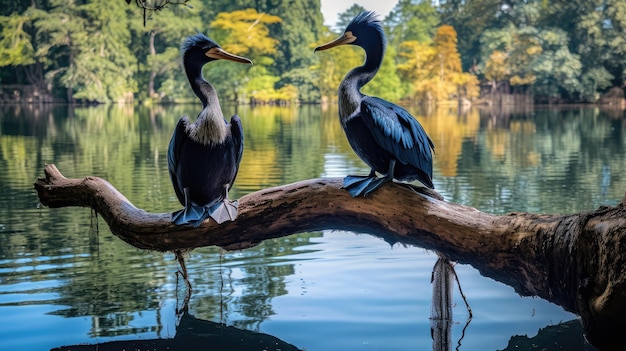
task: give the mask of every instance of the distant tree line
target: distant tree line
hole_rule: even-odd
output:
[[[339,23],[333,28],[324,27],[319,1],[261,0],[198,0],[176,1],[158,0],[134,1],[58,0],[0,0],[0,101],[18,99],[11,89],[25,86],[26,94],[70,101],[107,103],[137,101],[155,103],[187,101],[194,98],[180,66],[179,47],[183,38],[198,31],[208,34],[230,52],[248,57],[255,62],[252,66],[218,62],[205,69],[205,76],[215,84],[222,100],[244,103],[314,103],[335,97],[338,84],[347,71],[362,62],[364,55],[359,48],[347,47],[313,54],[314,47],[335,37],[363,7],[354,5],[340,15]],[[626,0],[401,0],[383,21],[389,41],[387,52],[378,76],[364,89],[368,93],[392,100],[408,99],[423,103],[476,99],[480,95],[492,98],[500,94],[519,94],[541,102],[595,102],[612,87],[622,95],[626,68]],[[148,11],[137,7],[135,3],[148,4]]]

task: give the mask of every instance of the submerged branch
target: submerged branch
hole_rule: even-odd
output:
[[[45,178],[38,179],[35,184],[41,204],[51,207],[79,206],[92,208],[104,218],[113,233],[128,243],[138,248],[162,251],[182,250],[215,245],[231,250],[248,248],[265,240],[302,232],[330,229],[350,230],[382,237],[392,244],[398,242],[434,250],[450,260],[472,265],[483,274],[511,286],[521,295],[541,297],[581,316],[589,339],[597,345],[616,339],[626,324],[626,273],[623,268],[626,262],[626,199],[616,206],[567,215],[552,215],[513,213],[499,216],[485,213],[473,208],[440,200],[417,192],[412,188],[397,184],[387,184],[366,198],[352,198],[341,186],[341,178],[324,178],[307,180],[257,191],[239,198],[239,215],[235,221],[221,224],[208,220],[197,228],[172,225],[169,213],[152,214],[136,207],[108,182],[95,176],[78,179],[65,178],[53,164],[45,167]]]

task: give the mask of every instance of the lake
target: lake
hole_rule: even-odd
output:
[[[547,349],[589,350],[576,316],[542,299],[517,295],[511,287],[482,276],[469,265],[455,265],[457,276],[473,313],[472,321],[455,284],[453,292],[453,317],[448,346],[437,345],[431,336],[431,274],[438,255],[419,247],[393,245],[370,235],[339,231],[302,233],[265,242],[247,250],[229,252],[213,247],[194,249],[186,260],[193,291],[185,314],[179,314],[186,291],[173,254],[139,250],[110,233],[106,223],[87,208],[49,208],[40,206],[33,185],[47,163],[54,163],[66,177],[98,176],[108,180],[135,205],[150,212],[171,212],[180,208],[167,172],[167,145],[179,117],[185,114],[195,117],[199,108],[194,104],[170,106],[105,106],[72,108],[65,106],[0,106],[0,345],[3,350],[45,350],[74,345],[73,350],[133,349],[128,345],[151,345],[151,350],[169,349],[173,340],[199,341],[219,334],[225,349],[261,350],[260,342],[268,341],[285,349],[328,350],[480,350]],[[429,113],[408,105],[435,143],[434,185],[445,199],[497,214],[518,211],[566,214],[619,203],[626,189],[626,122],[623,113],[594,107],[545,108],[499,111],[473,108],[460,114],[453,108],[441,108]],[[315,105],[294,107],[225,106],[225,115],[240,114],[245,132],[245,151],[231,199],[260,189],[312,178],[364,174],[369,171],[351,150],[339,125],[336,107]]]

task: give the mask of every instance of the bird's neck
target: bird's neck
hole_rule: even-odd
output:
[[[360,89],[373,79],[381,66],[384,53],[384,47],[371,49],[366,50],[367,55],[364,64],[349,71],[339,86],[339,112],[340,118],[344,121],[349,117],[359,110],[361,101],[364,96],[361,92]]]
[[[202,102],[203,108],[196,121],[187,127],[190,137],[197,142],[207,145],[221,143],[225,140],[227,132],[226,125],[217,94],[213,86],[202,77],[202,66],[194,65],[185,65],[188,78],[194,92]]]

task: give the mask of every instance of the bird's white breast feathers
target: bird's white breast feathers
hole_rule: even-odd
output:
[[[215,118],[199,117],[194,123],[188,124],[186,129],[190,138],[195,141],[204,145],[213,145],[223,143],[226,139],[228,130],[227,125],[222,118]]]

